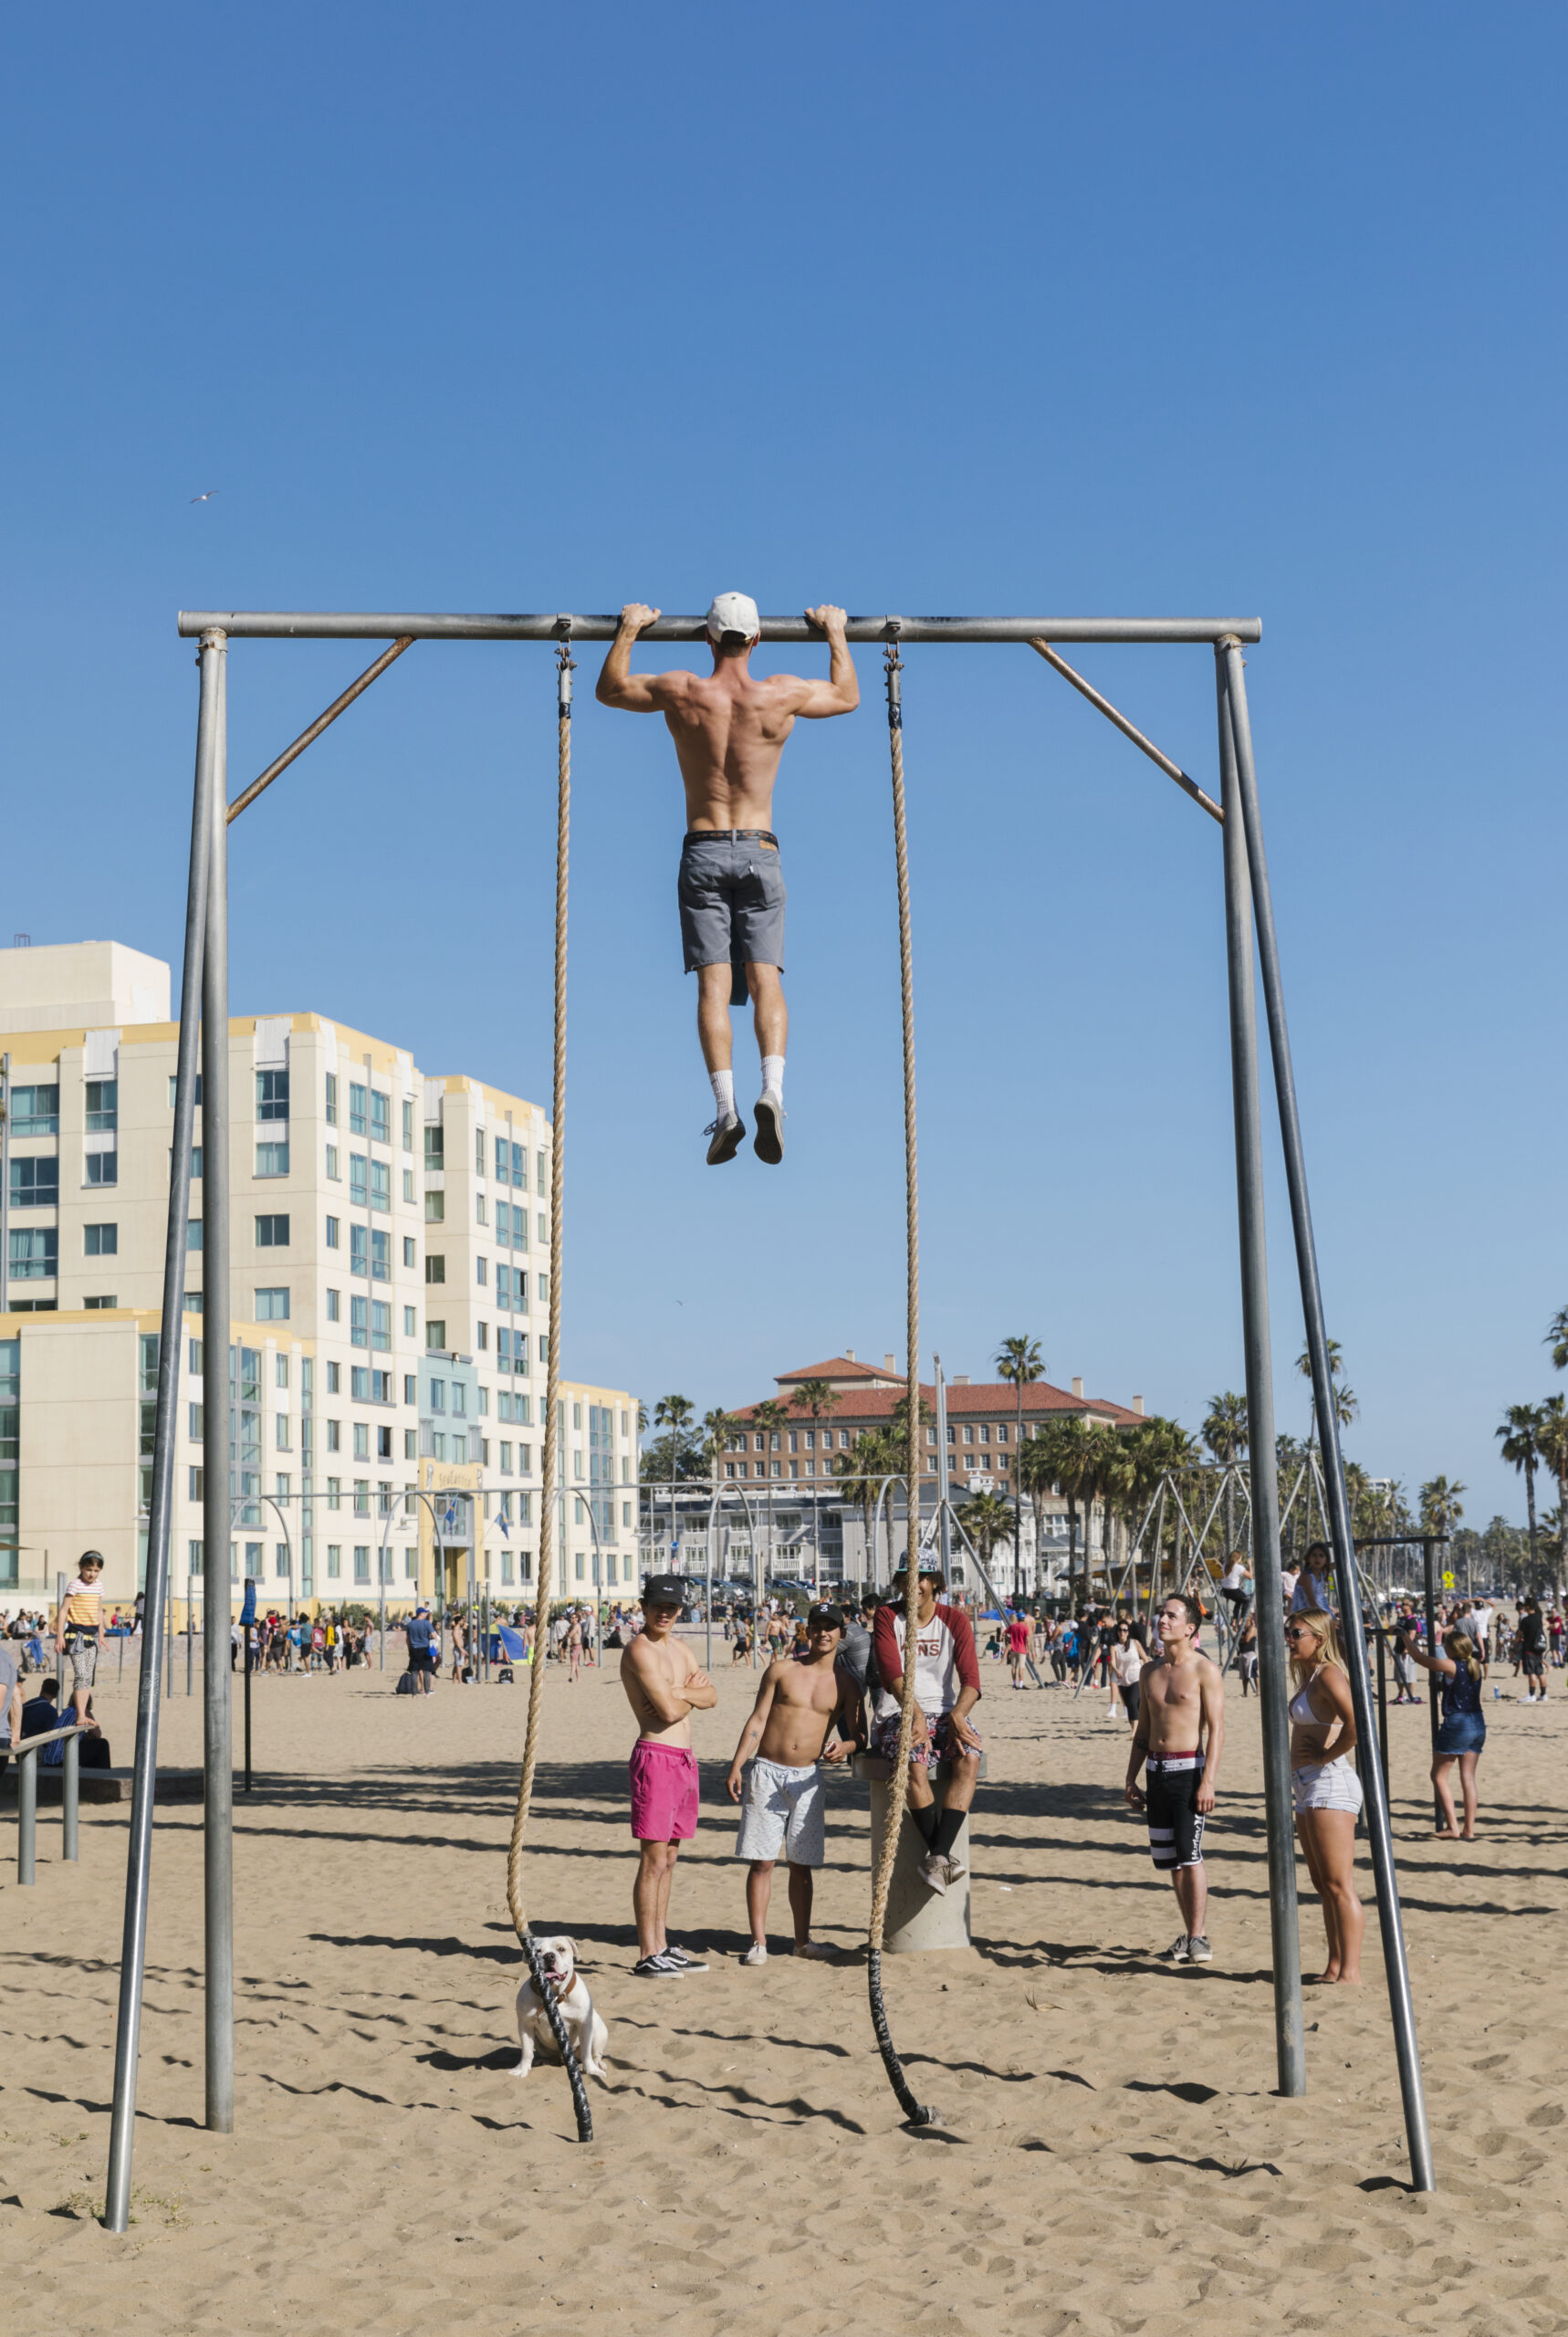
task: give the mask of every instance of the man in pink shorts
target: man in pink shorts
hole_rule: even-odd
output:
[[[643,1591],[643,1629],[623,1649],[620,1675],[638,1724],[639,1734],[630,1760],[632,1831],[640,1843],[640,1861],[632,1893],[639,1952],[634,1976],[666,1977],[707,1969],[707,1965],[668,1941],[667,1913],[679,1843],[695,1836],[699,1801],[698,1769],[691,1740],[691,1712],[715,1706],[717,1690],[674,1632],[686,1597],[679,1577],[650,1577]]]

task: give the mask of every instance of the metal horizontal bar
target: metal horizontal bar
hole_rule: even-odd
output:
[[[617,614],[475,614],[181,611],[177,629],[183,637],[217,629],[231,638],[386,638],[520,641],[612,641],[619,628]],[[845,630],[850,642],[871,643],[896,639],[904,644],[1027,644],[1037,637],[1062,643],[1140,643],[1208,644],[1226,634],[1249,644],[1261,639],[1261,619],[909,616],[852,616]],[[706,637],[703,615],[663,616],[638,637],[643,642],[700,642]],[[820,645],[824,636],[801,615],[762,617],[763,641]]]

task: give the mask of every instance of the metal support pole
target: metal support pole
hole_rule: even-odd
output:
[[[1263,1756],[1278,2082],[1281,2094],[1297,2097],[1306,2091],[1292,1796],[1290,1768],[1286,1651],[1282,1631],[1279,1508],[1268,1285],[1251,901],[1225,672],[1218,669],[1219,744],[1224,810],[1223,856],[1241,1286],[1251,1494],[1251,1546],[1259,1660],[1258,1680]]]
[[[1375,1762],[1370,1683],[1356,1569],[1282,990],[1282,981],[1261,829],[1239,640],[1231,637],[1216,645],[1223,663],[1239,801],[1243,813],[1258,942],[1315,1407],[1324,1469],[1324,1487],[1357,1734]],[[1413,2185],[1420,2192],[1436,2187],[1386,1799],[1380,1773],[1366,1796],[1366,1817]]]
[[[936,1401],[939,1556],[945,1583],[950,1579],[951,1554],[951,1515],[948,1496],[946,1382],[939,1357],[934,1354]],[[1036,1556],[1036,1590],[1038,1598],[1040,1584],[1040,1554],[1037,1545]]]
[[[1430,1657],[1437,1654],[1436,1538],[1427,1535],[1422,1540],[1426,1633],[1426,1653]],[[1428,1713],[1430,1741],[1434,1767],[1437,1756],[1437,1743],[1440,1726],[1438,1684],[1438,1675],[1429,1672],[1425,1675],[1424,1692]],[[1434,1790],[1433,1801],[1435,1828],[1443,1825],[1443,1814]]]
[[[200,698],[165,1255],[154,1453],[119,1996],[110,2135],[104,2224],[110,2231],[124,2232],[129,2223],[137,2070],[144,1972],[158,1740],[162,1591],[169,1559],[198,1049],[209,850],[220,728],[220,680],[225,657],[222,634],[211,634],[202,641]]]
[[[19,1885],[29,1888],[36,1883],[36,1851],[37,1768],[38,1755],[36,1751],[19,1753],[17,1763],[18,1823],[17,1877]]]
[[[9,1274],[9,1186],[11,1094],[9,1052],[0,1053],[0,1313],[7,1312]]]
[[[234,2131],[233,1797],[230,1646],[231,1627],[230,1336],[230,1214],[226,770],[226,709],[224,653],[219,649],[216,732],[209,770],[212,801],[202,992],[204,1120],[204,1333],[207,1393],[204,1421],[204,1478],[205,2123],[212,2132]]]
[[[67,1861],[78,1860],[79,1771],[80,1736],[73,1734],[65,1739],[62,1749],[62,1859]]]
[[[1378,1729],[1382,1765],[1385,1789],[1389,1772],[1389,1748],[1387,1726],[1386,1672],[1386,1635],[1380,1627],[1376,1633],[1376,1646]]]

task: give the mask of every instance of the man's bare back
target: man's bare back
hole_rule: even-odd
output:
[[[859,702],[858,679],[844,640],[845,612],[828,603],[805,612],[808,621],[821,627],[832,653],[827,682],[789,675],[753,676],[749,671],[750,643],[738,651],[714,645],[714,671],[706,676],[679,669],[647,677],[629,673],[632,643],[661,613],[643,603],[629,603],[595,690],[601,702],[627,710],[663,713],[674,741],[685,791],[688,832],[772,829],[772,797],[782,750],[798,718],[823,718],[854,710]]]

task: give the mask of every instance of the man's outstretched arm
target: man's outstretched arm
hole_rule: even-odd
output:
[[[806,619],[826,635],[830,647],[830,675],[826,683],[807,679],[800,683],[802,697],[794,712],[806,718],[820,718],[854,711],[860,704],[858,676],[845,640],[846,612],[831,603],[804,611]]]
[[[630,673],[630,658],[633,643],[641,632],[658,619],[660,610],[640,603],[628,603],[622,607],[619,629],[609,651],[596,686],[595,696],[600,703],[627,710],[651,712],[663,711],[667,700],[660,686],[666,677],[634,676]]]

